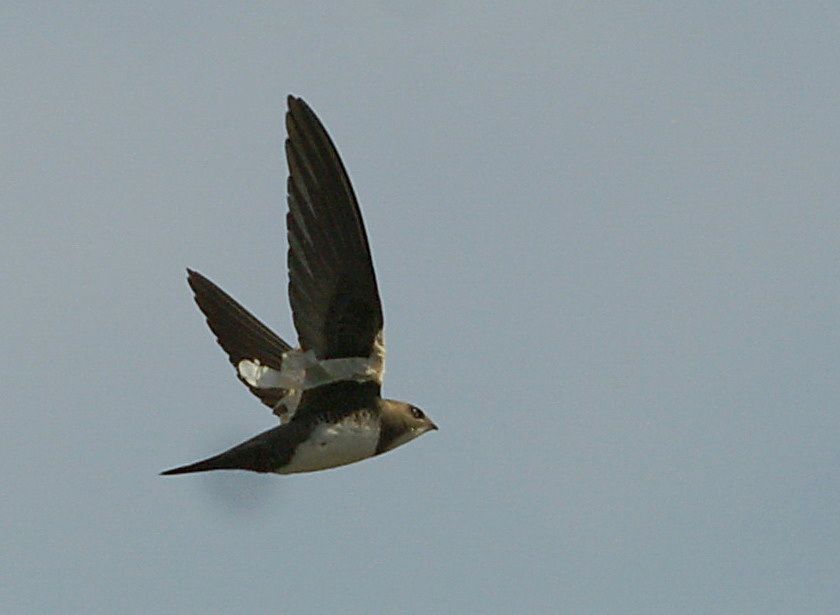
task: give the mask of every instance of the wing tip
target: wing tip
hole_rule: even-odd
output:
[[[297,96],[293,94],[287,94],[287,105],[289,110],[291,111],[297,108],[308,108],[307,104],[302,97]]]
[[[188,267],[186,268],[188,284],[193,287],[195,283],[204,281],[208,280],[202,274]]]
[[[287,107],[288,109],[286,114],[287,124],[295,118],[300,118],[301,115],[308,112],[311,113],[311,110],[305,101],[300,97],[289,94],[287,97]]]
[[[187,267],[187,283],[193,293],[193,298],[199,306],[201,308],[200,296],[204,294],[203,290],[211,284],[208,279],[198,272]]]

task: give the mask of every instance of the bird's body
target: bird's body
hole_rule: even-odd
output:
[[[322,421],[315,424],[307,440],[299,444],[293,456],[287,464],[276,472],[283,474],[308,472],[342,466],[374,456],[376,452],[381,430],[379,416],[368,410],[362,410],[334,421]]]
[[[290,174],[288,183],[289,295],[301,348],[293,348],[212,282],[194,271],[188,271],[188,281],[213,333],[233,364],[239,379],[276,414],[282,423],[212,458],[163,472],[167,475],[226,469],[238,469],[286,474],[316,471],[345,465],[383,453],[437,428],[417,407],[407,403],[384,399],[380,395],[384,365],[383,317],[367,240],[358,205],[339,155],[317,117],[301,99],[288,97],[286,152]]]
[[[167,475],[226,469],[244,469],[281,474],[310,472],[342,466],[386,452],[434,428],[411,415],[416,425],[407,425],[403,410],[405,403],[379,398],[372,383],[361,384],[345,381],[316,388],[306,393],[306,402],[317,406],[321,410],[294,419],[264,432],[218,455],[199,462],[164,472]]]

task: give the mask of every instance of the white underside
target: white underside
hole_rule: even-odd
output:
[[[341,466],[365,459],[374,455],[379,441],[380,429],[379,421],[367,415],[362,417],[349,417],[338,423],[321,423],[315,428],[307,441],[299,445],[291,461],[276,473],[288,474],[321,470]]]
[[[288,394],[277,404],[281,421],[286,422],[292,418],[300,400],[303,391],[327,384],[346,380],[371,381],[381,384],[384,372],[385,354],[383,335],[381,331],[376,338],[371,356],[333,359],[319,361],[313,352],[296,349],[290,350],[283,354],[282,369],[278,370],[261,364],[258,359],[243,359],[238,363],[237,368],[240,377],[253,387],[263,389],[285,389]]]

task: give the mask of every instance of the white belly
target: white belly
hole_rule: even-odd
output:
[[[322,423],[315,428],[307,441],[300,444],[290,462],[276,472],[286,474],[315,471],[344,465],[365,459],[374,455],[379,439],[380,427],[378,421],[366,416],[362,418],[350,417],[337,424]]]

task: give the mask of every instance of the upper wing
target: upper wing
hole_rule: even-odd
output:
[[[273,408],[278,416],[283,417],[280,413],[283,409],[278,410],[278,403],[288,392],[281,388],[260,388],[253,386],[243,378],[239,365],[241,361],[257,362],[280,372],[283,360],[283,353],[290,350],[290,346],[215,284],[197,272],[188,269],[188,283],[194,294],[196,303],[203,313],[218,342],[228,355],[230,361],[236,369],[238,378],[266,405]]]
[[[320,121],[302,99],[289,96],[286,120],[288,136],[285,144],[289,170],[287,227],[289,244],[288,260],[289,278],[289,294],[295,327],[303,350],[312,350],[319,359],[328,359],[371,356],[383,327],[383,315],[366,235],[357,201],[345,169],[333,144]]]

